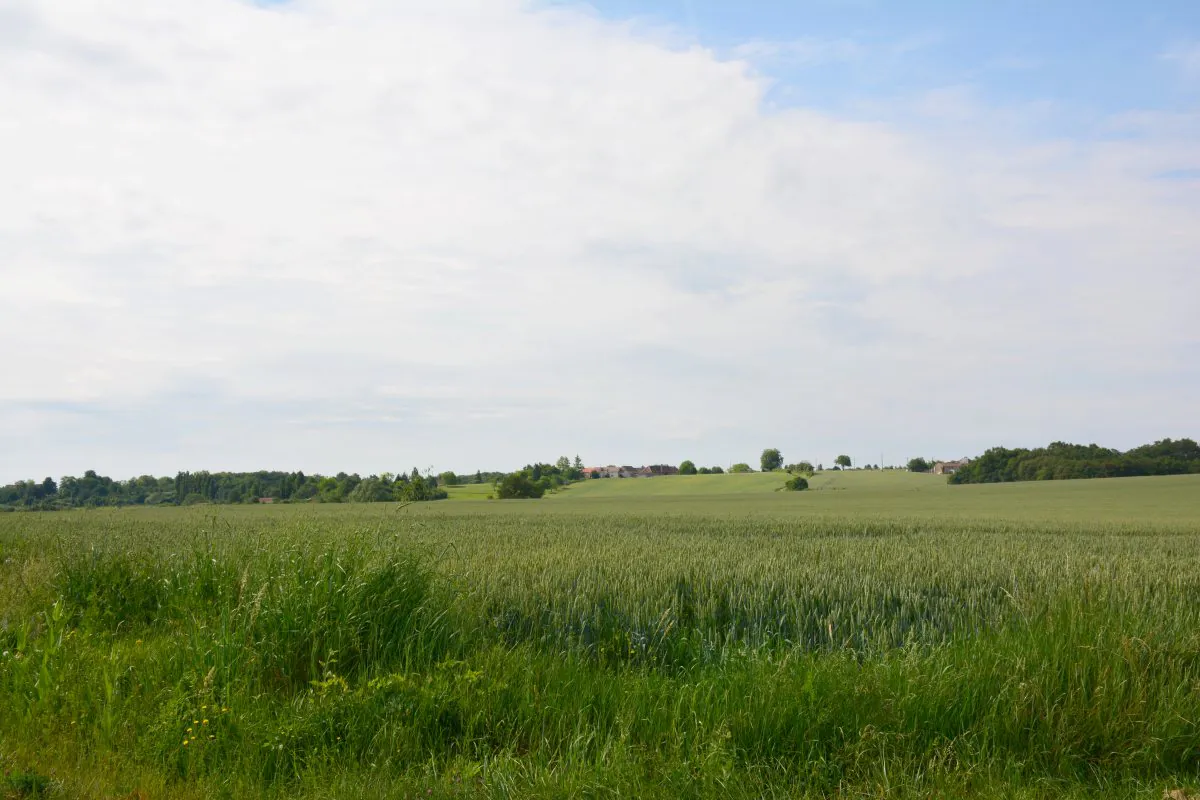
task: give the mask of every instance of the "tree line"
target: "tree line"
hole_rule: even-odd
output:
[[[409,473],[385,473],[364,477],[340,472],[333,476],[277,471],[240,472],[179,472],[173,477],[143,476],[126,480],[115,480],[89,469],[82,477],[66,476],[57,481],[48,477],[41,481],[21,481],[0,487],[0,510],[28,509],[51,510],[88,507],[140,505],[174,505],[255,503],[265,499],[275,502],[319,502],[323,503],[421,501],[442,499],[448,496],[443,486],[474,483],[493,483],[506,473],[477,471],[473,476],[445,472],[438,476],[423,475],[415,468]]]
[[[995,447],[959,469],[947,479],[951,484],[963,484],[1023,481],[1166,475],[1200,473],[1200,446],[1194,440],[1186,439],[1164,439],[1123,452],[1093,444],[1083,445],[1055,442],[1046,447],[1032,449]]]

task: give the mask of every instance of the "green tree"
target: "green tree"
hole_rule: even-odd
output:
[[[584,468],[584,463],[578,454],[574,458],[573,465],[574,469],[582,471]]]
[[[394,499],[394,495],[391,482],[372,476],[360,481],[349,494],[348,499],[352,502],[360,503],[365,502],[386,502]]]
[[[710,470],[711,474],[724,474],[724,469],[719,466],[713,466]]]
[[[852,465],[851,458],[847,455],[839,455],[835,460],[836,464],[844,469],[849,469]]]
[[[544,495],[545,487],[534,481],[523,471],[518,471],[505,476],[496,483],[496,496],[501,499],[535,499],[540,498]]]
[[[698,474],[707,475],[712,473],[712,470],[708,467],[699,467],[698,470]]]
[[[438,477],[438,484],[444,486],[456,486],[460,483],[458,476],[452,471],[444,471]]]
[[[931,468],[930,463],[925,459],[921,457],[917,457],[910,460],[907,465],[907,469],[911,472],[922,473],[929,472]]]
[[[752,468],[746,463],[738,463],[731,466],[730,473],[748,473],[753,472]]]
[[[693,461],[689,460],[684,460],[679,467],[679,474],[684,475],[693,475],[697,474],[697,469]]]
[[[571,468],[571,460],[566,456],[562,456],[557,459],[555,465],[559,471],[564,472]]]
[[[781,468],[783,464],[783,457],[780,451],[776,448],[768,448],[763,450],[760,459],[760,465],[763,472],[770,472]]]
[[[807,479],[801,476],[794,476],[785,483],[785,489],[789,491],[800,491],[807,490],[809,486]]]

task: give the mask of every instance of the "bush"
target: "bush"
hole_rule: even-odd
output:
[[[545,494],[545,487],[533,481],[523,472],[516,472],[503,477],[496,485],[496,496],[500,499],[539,499]]]
[[[730,471],[732,473],[748,473],[753,472],[752,468],[746,463],[738,463],[731,466]]]
[[[685,460],[680,465],[679,470],[679,474],[684,475],[694,475],[698,473],[698,471],[693,461],[689,460]]]
[[[801,476],[795,476],[787,481],[784,488],[789,491],[800,491],[807,490],[809,486],[807,479]]]

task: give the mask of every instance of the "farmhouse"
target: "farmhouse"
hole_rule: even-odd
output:
[[[955,461],[939,461],[934,464],[931,470],[933,474],[944,475],[948,475],[953,474],[970,463],[970,459],[965,458]]]

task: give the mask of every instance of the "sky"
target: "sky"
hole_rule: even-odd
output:
[[[843,452],[861,464],[976,455],[991,446],[1041,446],[1057,439],[1125,448],[1162,438],[1200,435],[1200,11],[1196,2],[885,2],[881,0],[599,0],[592,4],[511,0],[204,0],[6,0],[0,21],[0,482],[95,471],[120,478],[185,470],[301,469],[310,473],[501,469],[578,454],[589,464],[756,462],[763,447],[779,447],[787,461],[830,462]]]

